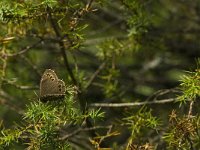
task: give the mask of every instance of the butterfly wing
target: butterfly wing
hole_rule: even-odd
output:
[[[44,102],[53,100],[62,99],[65,97],[65,92],[66,90],[64,81],[60,80],[58,80],[54,89],[53,92],[42,97],[41,98],[42,101]]]
[[[46,69],[42,76],[40,83],[40,95],[41,97],[49,94],[53,93],[55,88],[54,89],[54,85],[56,85],[57,80],[58,82],[58,78],[56,74],[53,70],[49,69]]]
[[[46,69],[43,75],[42,76],[40,83],[40,98],[43,99],[50,99],[48,98],[54,99],[55,97],[55,99],[60,97],[64,97],[65,96],[65,92],[66,90],[64,81],[63,81],[59,79],[58,78],[56,74],[53,70],[50,69]]]
[[[66,89],[65,84],[65,82],[59,79],[58,79],[57,83],[57,87],[55,91],[56,94],[62,94],[60,95],[65,94]]]

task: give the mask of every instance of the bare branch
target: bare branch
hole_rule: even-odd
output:
[[[94,126],[96,127],[84,128],[80,128],[71,133],[64,136],[58,139],[60,140],[64,140],[77,134],[81,132],[90,131],[100,129],[109,129],[112,127],[108,126]]]
[[[143,105],[156,104],[162,104],[174,102],[178,99],[175,98],[172,98],[168,99],[159,100],[151,101],[142,102],[128,103],[95,103],[88,105],[91,107],[126,107],[139,106]]]
[[[94,73],[89,80],[86,86],[86,89],[90,86],[93,81],[102,69],[105,67],[106,63],[107,62],[103,62],[99,67]]]
[[[31,86],[19,85],[15,83],[12,81],[6,79],[2,79],[3,82],[4,80],[4,82],[17,88],[23,90],[36,90],[40,88],[37,86]]]
[[[162,96],[167,94],[176,93],[180,93],[180,89],[179,91],[177,88],[174,88],[170,89],[165,89],[159,90],[154,93],[146,99],[146,101],[155,100],[159,98],[159,96]]]

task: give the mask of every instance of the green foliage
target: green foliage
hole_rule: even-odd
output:
[[[141,108],[138,112],[131,116],[127,117],[123,119],[125,122],[124,124],[128,126],[128,127],[131,132],[131,141],[136,140],[134,139],[138,139],[139,134],[140,135],[142,128],[149,128],[156,129],[159,125],[160,124],[158,119],[156,117],[152,116],[151,111],[150,109],[148,112],[147,108],[143,107],[144,108]]]
[[[105,70],[105,74],[101,76],[101,79],[106,81],[106,82],[103,86],[103,91],[107,97],[114,97],[112,96],[116,95],[117,92],[119,92],[118,85],[118,81],[116,80],[119,75],[119,70],[118,70],[114,68],[112,69],[108,68],[108,70]]]
[[[5,129],[1,131],[0,145],[3,146],[7,146],[11,144],[13,142],[17,142],[19,137],[21,136],[22,132],[21,130],[17,129],[13,130],[7,129],[5,131]]]
[[[88,116],[95,122],[98,118],[98,120],[101,119],[102,121],[105,116],[105,112],[101,112],[101,109],[100,108],[96,110],[93,109],[89,111]]]
[[[29,107],[28,108],[27,113],[26,111],[24,119],[26,119],[30,121],[33,120],[33,124],[37,123],[38,121],[47,122],[51,122],[49,121],[55,122],[53,121],[57,119],[55,118],[57,118],[55,114],[56,110],[57,109],[52,106],[51,105],[47,106],[43,103],[39,102],[37,103],[31,103]]]
[[[123,48],[124,45],[122,43],[121,44],[119,40],[115,39],[110,39],[102,43],[98,46],[99,52],[98,50],[97,56],[102,60],[110,59],[112,60],[114,58],[118,57],[124,53],[122,52],[124,52],[122,48]]]
[[[150,21],[150,17],[151,17],[145,9],[145,7],[144,7],[148,1],[144,2],[141,2],[137,0],[123,0],[124,3],[127,8],[128,6],[128,13],[130,13],[130,9],[132,11],[132,15],[127,15],[129,16],[127,22],[127,23],[130,27],[129,32],[129,36],[132,36],[139,35],[139,34],[147,32],[147,28],[151,22]]]
[[[182,95],[177,99],[183,103],[185,103],[187,101],[194,101],[199,97],[200,97],[200,70],[198,67],[195,72],[187,72],[188,74],[183,76],[181,82],[180,87],[183,93],[183,95]]]
[[[27,110],[25,114],[23,119],[25,124],[16,129],[3,129],[1,133],[2,134],[0,140],[2,146],[8,146],[15,142],[19,142],[18,138],[25,141],[28,140],[27,144],[29,149],[66,149],[70,149],[69,143],[63,141],[58,138],[60,134],[58,130],[66,126],[82,124],[84,118],[90,117],[94,120],[104,117],[104,113],[99,111],[101,109],[95,110],[91,110],[87,115],[82,113],[75,108],[72,96],[71,96],[60,102],[54,101],[46,103],[38,102],[31,103],[27,106]]]

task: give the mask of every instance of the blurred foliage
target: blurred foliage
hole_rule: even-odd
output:
[[[157,1],[145,0],[122,0],[116,1],[92,0],[0,0],[0,26],[1,30],[0,37],[0,116],[1,120],[0,149],[99,149],[103,148],[152,150],[157,149],[200,149],[199,122],[200,72],[199,67],[200,45],[199,41],[200,23],[200,0]],[[49,68],[54,69],[60,79],[65,81],[67,88],[66,96],[64,100],[43,103],[39,101],[39,84],[42,73]],[[99,102],[108,106],[101,108]],[[128,104],[121,108],[120,104]],[[167,102],[177,102],[168,104]]]
[[[184,75],[182,78],[180,86],[183,93],[179,98],[179,100],[183,102],[188,101],[193,101],[200,97],[200,70],[198,67],[195,72],[188,72],[188,75]]]

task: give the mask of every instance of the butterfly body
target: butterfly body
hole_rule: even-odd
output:
[[[66,89],[64,81],[63,81],[59,79],[58,78],[56,74],[53,70],[49,69],[46,69],[42,76],[41,80],[40,81],[40,100],[43,101],[54,100],[62,98],[64,98]]]

